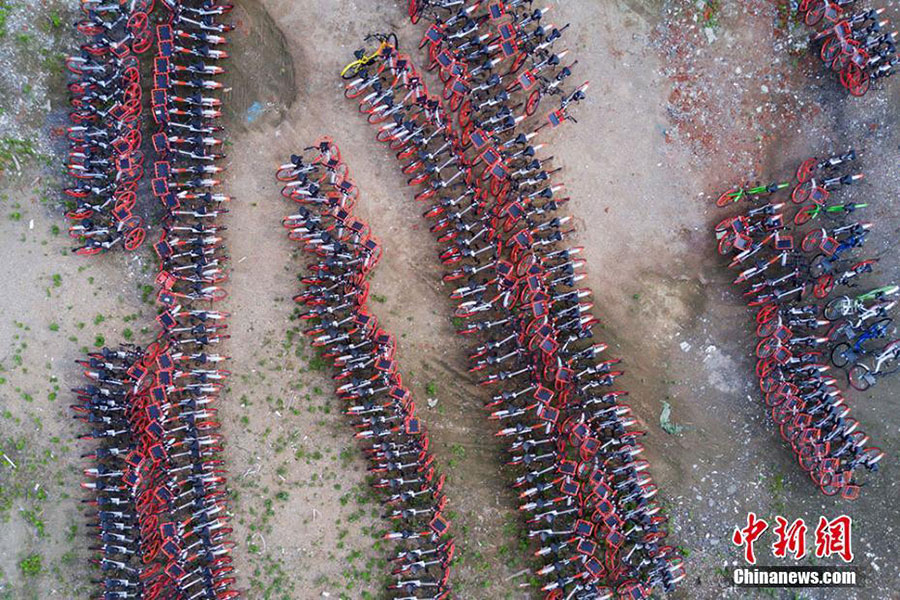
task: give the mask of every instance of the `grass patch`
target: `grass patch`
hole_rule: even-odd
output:
[[[327,366],[327,361],[319,355],[315,355],[310,359],[309,364],[309,369],[315,371],[320,371],[324,370]]]
[[[42,562],[42,558],[40,554],[32,554],[19,561],[19,567],[22,573],[26,576],[31,576],[31,577],[39,575],[43,571]]]
[[[704,27],[709,27],[714,29],[719,26],[719,22],[718,18],[720,13],[721,6],[719,0],[706,0],[702,15],[702,23]]]
[[[6,33],[6,24],[8,16],[11,12],[11,8],[8,3],[4,0],[0,0],[0,40],[4,37]]]
[[[10,137],[0,138],[0,170],[7,171],[17,168],[23,162],[28,159],[36,157],[38,153],[32,141]],[[4,4],[0,3],[0,38],[2,38],[4,33],[5,19],[3,15],[4,8]]]

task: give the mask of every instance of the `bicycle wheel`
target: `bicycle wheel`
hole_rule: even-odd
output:
[[[414,196],[414,199],[418,201],[424,201],[434,196],[437,190],[433,188],[427,188]]]
[[[97,246],[95,247],[82,247],[75,250],[74,249],[74,253],[81,256],[92,256],[98,254],[104,250],[101,247]]]
[[[864,69],[860,69],[855,64],[850,66],[856,69],[859,69],[858,75],[847,75],[847,80],[849,84],[847,87],[852,96],[859,97],[864,96],[870,88],[871,78],[868,70]]]
[[[140,83],[140,71],[136,67],[132,66],[124,70],[122,75],[123,85],[127,86],[137,84],[139,87]]]
[[[844,72],[852,62],[853,58],[853,50],[849,51],[851,52],[843,51],[836,56],[831,63],[830,67],[833,72],[838,73]]]
[[[819,248],[827,236],[827,231],[823,228],[819,228],[811,231],[806,234],[801,242],[801,248],[803,252],[811,252]]]
[[[79,77],[83,75],[82,64],[80,61],[76,60],[77,57],[70,57],[65,60],[66,67],[69,71],[79,76]]]
[[[784,402],[786,398],[784,394],[777,390],[773,390],[765,394],[765,403],[768,407],[772,408],[780,405]]]
[[[416,186],[422,184],[426,182],[430,179],[433,174],[426,170],[416,176],[409,178],[407,182],[409,186]]]
[[[778,405],[773,407],[771,413],[774,422],[780,426],[783,426],[792,417],[792,410],[783,404]]]
[[[141,35],[145,32],[149,30],[149,18],[147,14],[142,12],[133,12],[127,21],[126,28],[135,36]]]
[[[830,263],[827,257],[822,254],[817,254],[810,263],[809,270],[810,276],[817,279],[816,286],[820,285],[819,284],[818,280],[824,280],[822,285],[827,287],[828,283],[824,278],[830,269]],[[828,295],[826,293],[824,296],[815,296],[821,299]]]
[[[849,341],[853,334],[853,329],[849,322],[845,320],[841,320],[830,327],[826,335],[831,342],[836,342],[840,339],[844,339],[845,341]]]
[[[155,39],[154,35],[150,29],[145,29],[135,34],[135,38],[131,45],[133,53],[142,54],[151,48]]]
[[[793,446],[794,443],[798,438],[802,432],[802,428],[800,426],[796,416],[781,426],[781,432],[784,439]]]
[[[421,17],[421,13],[423,6],[422,0],[408,0],[408,15],[412,24],[417,24]]]
[[[791,194],[792,201],[797,204],[801,204],[807,201],[814,186],[814,182],[811,180],[805,182],[799,183],[795,186]]]
[[[297,180],[300,172],[298,168],[292,164],[289,166],[281,166],[276,172],[275,177],[277,181],[285,183]]]
[[[758,359],[756,366],[756,371],[757,377],[762,378],[766,377],[775,368],[777,364],[773,358],[769,358],[765,359]]]
[[[758,311],[756,318],[757,323],[762,323],[776,318],[779,314],[779,309],[778,305],[773,303],[765,306]]]
[[[348,64],[342,71],[340,75],[342,79],[347,80],[353,79],[365,68],[366,64],[362,60],[357,60]]]
[[[525,109],[525,114],[528,116],[532,116],[535,112],[539,103],[541,98],[541,94],[539,89],[535,89],[530,93],[526,102]]]
[[[821,21],[825,14],[827,6],[826,5],[826,0],[818,0],[811,5],[804,18],[804,21],[807,26],[813,27]]]
[[[79,220],[86,219],[93,215],[94,211],[91,209],[84,209],[78,210],[68,211],[65,215],[67,219],[74,220]]]
[[[864,449],[863,453],[867,458],[867,465],[875,464],[879,461],[885,456],[885,452],[881,448],[873,446],[871,446]]]
[[[828,496],[835,496],[841,489],[843,487],[840,476],[834,473],[828,472],[820,476],[818,484],[822,493]]]
[[[513,61],[507,74],[510,75],[517,73],[525,63],[526,60],[529,55],[523,51],[516,55]]]
[[[810,446],[804,446],[802,450],[798,454],[798,462],[803,470],[809,472],[815,468],[819,462],[819,460],[814,451]]]
[[[768,374],[762,377],[761,376],[759,383],[761,391],[768,396],[769,393],[774,391],[775,388],[783,382],[783,376],[772,374]]]
[[[748,307],[756,307],[767,304],[773,300],[775,296],[774,292],[762,292],[755,298],[749,301],[748,302]]]
[[[896,327],[892,327],[893,323],[893,318],[886,317],[876,321],[870,328],[877,333],[877,337],[889,338],[896,332]]]
[[[461,106],[458,113],[458,122],[460,127],[464,129],[471,123],[472,104],[470,99],[466,99]]]
[[[894,350],[892,354],[881,364],[880,373],[887,374],[891,374],[900,369],[900,340],[896,340],[885,346],[885,350],[892,346]]]
[[[503,179],[493,178],[491,181],[490,188],[491,194],[501,203],[505,200],[506,196],[511,188],[511,183],[509,179]]]
[[[799,209],[794,218],[794,225],[801,226],[808,222],[816,216],[820,209],[817,204],[808,204]]]
[[[771,357],[781,345],[781,341],[774,337],[769,337],[762,340],[757,344],[756,351],[756,357],[763,359]]]
[[[720,240],[719,239],[718,250],[719,254],[725,256],[733,251],[735,242],[737,239],[737,234],[733,231],[726,231]]]
[[[840,296],[830,301],[823,310],[823,315],[826,320],[834,321],[843,317],[850,313],[852,306],[852,302],[850,298],[846,296]]]
[[[848,371],[848,380],[850,385],[855,389],[859,391],[866,391],[871,387],[870,374],[870,369],[863,364],[857,363]]]
[[[767,338],[773,335],[781,325],[780,319],[770,319],[760,323],[757,328],[756,335],[760,338]]]
[[[466,98],[462,94],[454,93],[451,97],[449,101],[449,108],[455,112],[459,110],[460,106],[465,99]]]
[[[796,175],[799,182],[803,183],[811,179],[813,171],[817,163],[816,158],[809,158],[802,163],[798,168]]]
[[[841,43],[835,36],[831,36],[824,43],[820,51],[820,57],[826,64],[830,64],[841,51]]]
[[[370,80],[364,76],[360,76],[346,84],[344,91],[344,96],[349,99],[356,99],[369,89]]]
[[[103,27],[98,25],[93,19],[87,19],[76,22],[76,30],[88,37],[96,36],[102,34],[104,31]]]
[[[735,188],[732,188],[724,193],[717,199],[716,204],[719,207],[724,207],[730,204],[739,200],[744,194],[743,190]]]
[[[423,213],[423,217],[429,218],[433,218],[438,216],[444,213],[445,211],[444,207],[438,204],[433,207],[427,211]]]
[[[736,217],[727,217],[722,220],[714,227],[714,231],[717,233],[725,231],[732,230],[732,226],[736,219]]]
[[[224,289],[219,287],[216,287],[208,293],[204,299],[212,302],[216,302],[224,300],[228,296],[228,292]]]
[[[849,351],[851,348],[850,344],[843,342],[833,346],[831,353],[831,361],[833,365],[839,368],[844,368],[850,363],[850,356]]]
[[[818,278],[814,286],[813,291],[814,296],[819,299],[823,299],[830,294],[834,287],[834,277],[828,273]]]

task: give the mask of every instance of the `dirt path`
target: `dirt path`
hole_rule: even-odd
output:
[[[705,22],[701,10],[681,2],[580,0],[553,4],[553,22],[572,23],[567,44],[579,60],[576,77],[592,81],[589,99],[577,111],[578,124],[548,142],[564,173],[578,227],[575,243],[586,247],[589,277],[612,353],[625,358],[630,402],[651,433],[645,444],[672,520],[672,539],[687,550],[690,578],[676,598],[754,597],[728,587],[721,570],[739,558],[728,537],[748,511],[814,520],[847,511],[854,519],[858,564],[869,577],[860,593],[800,593],[803,598],[897,597],[900,581],[889,532],[899,526],[896,458],[900,453],[896,380],[852,400],[859,421],[891,458],[857,503],[849,507],[817,495],[761,412],[746,351],[748,317],[714,257],[708,227],[720,218],[709,202],[713,192],[760,169],[779,178],[809,152],[854,146],[862,152],[867,181],[857,192],[873,199],[873,215],[884,219],[873,236],[873,252],[883,254],[885,273],[897,278],[897,105],[897,83],[860,101],[845,98],[809,57],[790,57],[773,8],[762,0],[735,3]],[[465,370],[464,349],[452,332],[445,290],[439,281],[432,240],[391,153],[373,141],[374,131],[342,96],[336,73],[368,31],[396,29],[405,48],[417,40],[420,29],[406,24],[398,2],[310,0],[237,0],[229,110],[229,189],[237,198],[227,222],[233,269],[230,285],[232,379],[220,412],[226,425],[241,583],[251,598],[377,597],[384,553],[371,540],[384,526],[364,484],[364,469],[329,388],[291,318],[297,269],[279,222],[288,209],[272,179],[272,171],[291,151],[325,133],[336,138],[364,195],[359,208],[386,248],[371,285],[376,314],[400,340],[399,359],[449,475],[446,493],[463,556],[455,576],[460,598],[526,598],[517,530],[514,499],[497,472],[498,450],[480,406],[483,399]],[[141,299],[151,260],[115,255],[88,262],[67,255],[61,220],[45,189],[52,181],[33,159],[17,175],[0,178],[0,315],[0,448],[17,468],[0,458],[0,543],[15,550],[0,554],[0,598],[85,598],[83,518],[78,515],[78,452],[64,391],[78,376],[72,362],[81,346],[143,335],[154,309]],[[46,135],[45,108],[36,99],[28,117],[12,119],[13,97],[0,98],[0,137]],[[663,399],[686,432],[672,437],[658,427]],[[42,574],[26,575],[18,563],[34,553],[42,556]],[[50,94],[52,121],[62,113],[59,92],[48,85],[34,93]],[[60,10],[66,23],[75,17],[62,6],[46,5],[39,18]],[[0,38],[0,61],[21,49]],[[0,89],[13,93],[21,81],[0,78]],[[49,32],[52,43],[64,44],[64,34]],[[793,597],[762,590],[758,597]]]

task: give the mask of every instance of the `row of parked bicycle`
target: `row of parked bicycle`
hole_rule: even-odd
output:
[[[279,169],[275,177],[284,184],[283,195],[296,203],[295,212],[282,221],[290,236],[312,258],[300,280],[303,288],[293,299],[303,307],[299,315],[313,348],[332,365],[336,391],[368,461],[372,485],[382,493],[383,517],[392,523],[382,538],[398,542],[398,548],[390,557],[391,579],[389,597],[409,599],[441,599],[450,597],[449,570],[455,545],[448,533],[449,523],[442,515],[447,500],[443,493],[444,476],[437,470],[427,434],[416,415],[415,402],[409,389],[403,385],[394,355],[397,343],[393,335],[381,328],[368,306],[368,276],[381,257],[382,247],[365,222],[353,215],[353,206],[359,193],[334,141],[324,137]]]
[[[152,192],[165,206],[161,239],[153,246],[158,258],[158,336],[145,349],[125,345],[90,355],[84,363],[90,384],[77,389],[76,417],[90,423],[92,429],[81,438],[95,441],[95,448],[84,455],[93,465],[84,472],[92,479],[83,485],[94,493],[87,502],[96,507],[90,527],[99,537],[96,560],[104,577],[96,581],[102,599],[198,598],[223,600],[240,596],[234,586],[226,480],[216,404],[229,372],[223,368],[228,357],[219,353],[219,343],[228,337],[225,311],[209,310],[209,303],[224,299],[227,255],[218,218],[228,197],[213,190],[220,183],[207,175],[220,171],[216,150],[222,143],[218,122],[220,99],[206,94],[222,86],[215,78],[224,71],[217,59],[225,57],[223,33],[232,27],[218,21],[231,7],[206,0],[164,0],[160,10],[162,23],[155,28],[146,49],[157,48],[153,63],[152,116],[159,129],[152,137],[155,157]],[[92,5],[94,12],[113,22],[131,3]]]
[[[801,0],[797,5],[798,15],[809,26],[816,30],[812,37],[813,47],[818,49],[819,54],[827,69],[838,74],[841,83],[853,96],[863,96],[873,84],[895,74],[900,60],[897,53],[897,30],[889,30],[890,20],[884,17],[885,7],[864,9],[853,12],[848,12],[855,4],[855,0]]]
[[[897,303],[900,285],[873,287],[868,274],[875,270],[879,259],[855,256],[867,239],[871,223],[857,219],[857,211],[867,208],[865,203],[835,201],[835,195],[864,177],[845,171],[857,158],[853,149],[844,154],[804,161],[797,170],[795,182],[784,182],[750,188],[734,188],[719,196],[718,205],[749,204],[740,214],[724,218],[715,228],[720,254],[731,257],[730,267],[738,272],[733,284],[740,287],[749,306],[756,310],[756,370],[765,402],[785,441],[791,444],[801,466],[824,493],[855,500],[861,488],[856,476],[863,469],[876,470],[884,452],[872,445],[851,414],[838,377],[832,375],[832,366],[847,369],[849,385],[862,391],[900,367],[900,340],[890,340],[897,330],[888,314]],[[849,289],[862,286],[867,292],[849,295]]]
[[[72,109],[68,115],[72,124],[67,128],[69,151],[66,166],[68,174],[76,181],[64,190],[69,208],[66,215],[72,222],[68,233],[80,244],[72,251],[82,255],[95,255],[119,246],[133,251],[145,240],[146,232],[142,218],[133,213],[143,169],[142,134],[142,93],[141,66],[138,55],[147,51],[153,42],[148,13],[153,7],[153,0],[115,3],[102,3],[95,0],[82,0],[82,8],[87,16],[76,24],[78,31],[90,39],[80,46],[79,53],[66,58],[67,69],[76,76],[68,85]]]
[[[605,344],[594,342],[591,291],[578,285],[584,277],[580,248],[560,244],[572,231],[569,217],[560,215],[562,184],[553,181],[552,157],[543,157],[534,137],[570,119],[568,109],[583,98],[586,85],[568,87],[571,65],[564,66],[555,45],[566,29],[544,22],[545,9],[534,9],[529,1],[503,3],[455,2],[443,8],[431,2],[420,15],[433,20],[420,44],[444,86],[440,95],[430,94],[412,59],[398,49],[393,35],[368,36],[378,48],[356,51],[356,60],[345,68],[346,96],[357,100],[368,121],[379,125],[375,138],[394,150],[440,243],[445,282],[452,282],[460,333],[480,337],[470,354],[471,371],[495,391],[484,404],[508,445],[505,462],[512,472],[535,556],[545,565],[535,571],[548,598],[645,598],[656,590],[671,590],[685,575],[678,552],[664,544],[666,518],[654,497],[657,491],[647,471],[635,419],[622,400],[628,393],[614,388],[619,360],[604,357]],[[538,100],[529,100],[537,89],[541,98],[552,94],[558,103],[543,120],[531,122]]]

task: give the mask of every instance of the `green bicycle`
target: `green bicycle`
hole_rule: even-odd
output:
[[[721,195],[716,202],[717,207],[724,207],[730,204],[746,199],[750,201],[756,200],[758,196],[770,195],[789,186],[790,182],[774,183],[767,185],[748,188],[732,188]]]
[[[852,214],[856,209],[868,207],[868,203],[850,203],[838,205],[828,206],[813,203],[804,206],[800,208],[794,218],[794,224],[800,226],[822,214],[832,215],[841,214]]]
[[[896,285],[889,285],[874,289],[853,298],[845,295],[834,298],[826,305],[823,311],[823,316],[830,321],[834,321],[841,318],[852,317],[856,317],[867,312],[866,304],[873,300],[880,300],[884,298],[896,295],[900,292],[900,286]]]

